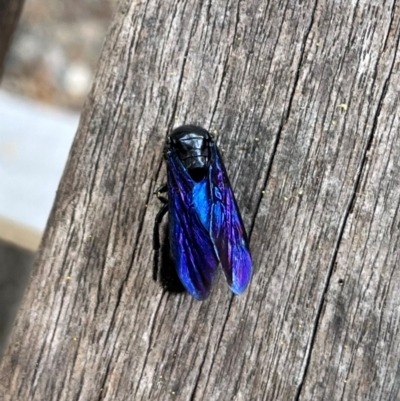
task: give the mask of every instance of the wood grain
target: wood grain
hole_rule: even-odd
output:
[[[400,167],[399,154],[400,144],[399,131],[400,55],[398,51],[399,25],[392,23],[387,35],[394,40],[388,40],[379,56],[380,62],[388,70],[382,95],[376,99],[378,106],[372,125],[372,133],[353,201],[339,245],[338,252],[323,304],[301,400],[319,400],[323,399],[338,400],[400,400],[400,376],[398,355],[400,355],[400,302],[399,295],[400,271],[400,238],[399,234],[400,222],[399,210],[400,204]],[[393,12],[399,13],[399,4]]]
[[[346,399],[394,400],[398,398],[397,370],[399,297],[396,291],[397,231],[398,105],[398,47],[400,12],[395,1],[291,1],[155,1],[121,1],[105,45],[94,85],[86,105],[39,252],[34,273],[0,370],[0,394],[4,400],[171,400],[297,400]],[[251,239],[255,271],[251,287],[242,297],[231,296],[222,276],[208,301],[198,302],[185,295],[168,294],[151,280],[151,238],[153,221],[159,207],[151,192],[166,179],[161,155],[166,135],[174,126],[195,122],[216,133]]]

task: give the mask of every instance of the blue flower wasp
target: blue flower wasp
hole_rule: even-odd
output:
[[[153,278],[157,279],[158,264],[160,247],[159,230],[163,216],[169,211],[169,244],[178,277],[187,291],[196,299],[203,300],[209,296],[219,264],[221,266],[231,291],[236,294],[241,294],[248,286],[252,273],[252,263],[246,231],[219,151],[212,135],[205,129],[191,124],[174,129],[168,138],[163,154],[167,164],[167,183],[158,188],[155,193],[164,204],[155,218],[153,242],[154,256],[154,265]],[[168,192],[168,200],[159,194]]]

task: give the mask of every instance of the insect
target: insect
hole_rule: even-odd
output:
[[[187,291],[198,300],[203,300],[209,295],[219,264],[221,266],[231,291],[236,294],[241,294],[248,286],[252,273],[252,263],[247,236],[221,156],[211,134],[203,128],[192,125],[186,125],[175,129],[168,138],[164,151],[167,167],[167,183],[159,187],[155,193],[164,204],[155,219],[153,242],[154,256],[153,278],[157,280],[158,263],[160,246],[159,229],[163,216],[169,211],[169,229],[170,247],[178,277]],[[159,194],[168,192],[168,199]]]

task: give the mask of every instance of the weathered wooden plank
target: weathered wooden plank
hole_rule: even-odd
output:
[[[3,72],[5,56],[10,45],[12,36],[15,30],[17,24],[24,4],[24,0],[0,0],[0,79],[1,79]]]
[[[382,63],[386,63],[390,70],[382,96],[376,100],[380,106],[373,123],[371,142],[366,156],[360,181],[340,244],[335,265],[326,294],[304,386],[300,400],[400,400],[400,375],[399,366],[400,344],[400,300],[399,295],[400,273],[400,218],[399,214],[400,200],[400,163],[399,159],[400,143],[399,99],[400,87],[400,55],[399,50],[400,22],[397,17],[392,22],[383,51],[379,55]],[[399,15],[399,4],[392,15]]]
[[[181,2],[149,0],[143,3],[122,1],[105,46],[92,93],[88,100],[41,247],[34,275],[0,371],[0,394],[2,398],[76,400],[177,399],[238,400],[257,399],[286,400],[299,398],[323,302],[343,233],[380,108],[396,47],[392,27],[398,25],[400,15],[391,2],[303,1],[251,2],[217,1],[207,4],[190,0]],[[231,297],[222,278],[209,300],[199,304],[186,295],[168,295],[151,281],[151,225],[159,205],[150,194],[165,178],[161,153],[166,132],[175,125],[192,122],[220,132],[219,139],[250,233],[256,272],[250,289],[243,297]]]
[[[372,135],[373,128],[397,47],[397,37],[393,35],[392,26],[399,23],[399,13],[395,14],[391,8],[377,7],[377,3],[361,4],[321,2],[317,8],[310,34],[312,41],[305,51],[305,61],[300,72],[298,89],[292,107],[292,115],[281,137],[268,184],[272,186],[272,180],[277,181],[275,193],[261,205],[258,222],[262,221],[262,207],[269,208],[269,213],[282,214],[279,218],[266,218],[264,232],[273,233],[269,241],[274,244],[285,241],[269,254],[263,253],[264,259],[272,274],[266,274],[264,281],[270,283],[265,291],[274,291],[272,309],[264,313],[260,320],[271,319],[274,327],[266,329],[268,336],[259,351],[270,356],[272,343],[274,357],[271,363],[259,369],[259,382],[266,381],[264,396],[269,399],[296,399],[301,389],[302,375],[308,363],[307,356],[313,343],[312,329],[316,329],[320,306],[336,260],[336,251],[352,203],[350,195],[354,191]],[[261,236],[254,236],[253,245],[257,248],[262,246]],[[336,389],[332,385],[326,395],[330,400]],[[302,194],[300,199],[295,195],[299,188]],[[322,363],[317,352],[315,362]],[[287,206],[280,199],[286,196]]]

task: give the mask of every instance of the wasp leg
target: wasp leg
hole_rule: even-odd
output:
[[[160,232],[159,234],[160,225],[165,214],[167,213],[168,209],[168,205],[169,204],[165,203],[157,214],[155,219],[153,235],[153,248],[154,252],[153,271],[153,280],[157,282],[158,266],[159,257],[160,249]]]
[[[168,191],[168,187],[167,183],[164,183],[154,191],[154,193],[157,197],[162,203],[167,204],[168,202],[168,200],[164,197],[159,194],[165,193]]]

